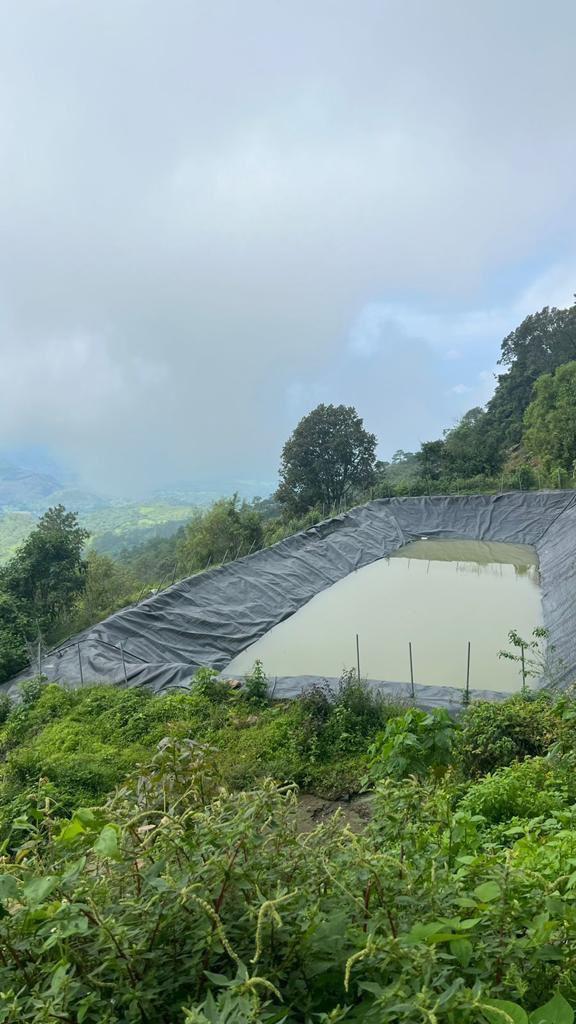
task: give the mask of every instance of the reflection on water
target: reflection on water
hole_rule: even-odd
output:
[[[507,646],[507,634],[512,627],[527,636],[542,620],[536,551],[528,546],[488,542],[421,539],[398,550],[392,557],[380,560],[353,573],[321,593],[286,621],[280,624],[232,661],[226,671],[241,675],[250,670],[255,659],[260,657],[269,676],[308,675],[339,676],[343,670],[356,665],[356,633],[359,637],[362,675],[371,679],[410,682],[408,643],[412,642],[415,683],[463,685],[466,677],[467,642],[471,642],[470,688],[509,691],[521,688],[516,664],[498,657],[498,651]]]

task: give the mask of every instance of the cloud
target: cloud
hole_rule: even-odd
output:
[[[576,10],[569,0],[555,0],[545,12],[534,0],[481,4],[324,0],[279,5],[265,0],[216,0],[209,4],[54,0],[6,1],[0,47],[0,432],[5,441],[42,440],[69,458],[93,485],[123,489],[158,484],[175,476],[258,476],[271,473],[297,413],[318,396],[355,403],[388,447],[442,430],[484,386],[477,374],[494,366],[499,340],[527,311],[565,298],[576,265],[575,136],[570,130],[576,70],[572,52]]]

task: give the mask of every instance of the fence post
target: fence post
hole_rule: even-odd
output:
[[[79,664],[80,680],[82,686],[84,682],[83,674],[83,670],[81,652],[81,647],[79,642],[77,645],[78,659]]]
[[[466,681],[466,685],[464,697],[464,703],[468,704],[470,699],[469,694],[470,669],[471,644],[468,640],[467,651],[467,664]]]
[[[125,658],[124,645],[124,641],[120,641],[120,646],[122,662],[124,678],[125,684],[128,685],[128,681],[126,665]]]
[[[521,655],[522,677],[522,693],[524,694],[526,691],[526,682],[525,659],[525,649],[523,644],[521,650]]]
[[[356,643],[357,665],[357,676],[359,682],[361,677],[360,674],[360,653],[359,640],[359,636],[360,635],[356,634]]]
[[[413,700],[415,697],[414,680],[413,665],[412,644],[410,640],[409,645],[409,657],[410,667],[411,689],[411,696]]]

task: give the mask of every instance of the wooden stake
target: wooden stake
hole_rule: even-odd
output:
[[[124,641],[120,641],[120,646],[122,661],[124,678],[125,684],[128,685],[128,681],[126,665],[125,658],[124,645]]]

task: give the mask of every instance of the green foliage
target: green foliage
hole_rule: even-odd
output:
[[[0,726],[2,726],[7,720],[13,709],[13,702],[7,693],[0,693]]]
[[[356,1021],[366,1024],[517,1024],[572,1024],[576,993],[576,919],[572,874],[561,869],[562,860],[576,855],[576,832],[562,828],[535,838],[529,833],[500,847],[484,836],[467,810],[454,808],[449,789],[408,779],[398,783],[388,779],[377,787],[373,824],[356,836],[335,819],[304,836],[298,835],[293,792],[267,782],[251,792],[235,794],[223,789],[211,753],[194,742],[162,742],[153,761],[98,808],[79,807],[68,821],[60,821],[48,797],[23,806],[16,831],[20,843],[4,861],[0,875],[0,992],[0,1020],[35,1024],[52,1019],[94,1024],[267,1022]]]
[[[261,660],[257,659],[250,674],[247,675],[244,680],[243,693],[247,701],[256,706],[260,706],[268,702],[268,679],[264,670]]]
[[[364,429],[362,420],[353,407],[326,405],[321,404],[301,420],[283,448],[280,472],[280,485],[276,494],[277,500],[291,513],[304,513],[314,506],[329,508],[336,506],[354,490],[362,490],[372,485],[374,480],[376,437]]]
[[[22,703],[12,706],[8,717],[0,727],[0,834],[17,812],[24,794],[36,789],[39,777],[45,780],[62,811],[68,811],[74,804],[100,800],[137,764],[147,758],[160,739],[165,735],[208,743],[218,752],[222,777],[233,787],[251,787],[268,774],[282,782],[293,782],[329,798],[359,790],[365,770],[366,751],[376,732],[383,728],[388,717],[399,710],[351,681],[343,683],[335,699],[322,698],[326,706],[321,719],[312,715],[312,698],[270,705],[244,689],[234,690],[211,669],[198,670],[190,692],[154,698],[145,691],[101,686],[70,690],[35,679],[22,685]]]
[[[568,724],[564,721],[563,704],[542,693],[525,700],[522,696],[515,696],[501,703],[482,701],[472,704],[466,708],[460,719],[461,728],[457,734],[455,752],[456,764],[464,778],[474,778],[528,757],[544,755],[568,730]]]
[[[272,518],[265,523],[263,529],[264,546],[270,546],[298,532],[308,529],[320,522],[327,517],[329,510],[315,507],[304,514],[299,516],[285,516]]]
[[[44,677],[36,676],[22,682],[19,687],[19,693],[23,706],[29,706],[35,704],[41,697],[46,683]]]
[[[472,477],[477,479],[476,491],[500,487],[499,475],[523,440],[527,450],[538,458],[544,471],[553,469],[566,470],[567,477],[544,478],[522,459],[507,476],[516,480],[506,486],[532,487],[547,483],[554,487],[570,485],[576,451],[575,431],[574,370],[570,368],[576,357],[576,304],[566,309],[546,308],[529,316],[502,342],[500,363],[507,369],[498,376],[496,391],[484,409],[472,408],[454,428],[445,432],[443,439],[424,443],[417,457],[420,465],[420,475],[427,488],[438,483],[439,491],[472,493],[465,482]]]
[[[513,818],[526,819],[549,815],[573,803],[576,796],[576,784],[573,780],[573,773],[568,764],[555,765],[544,758],[530,758],[498,770],[492,775],[488,775],[473,785],[461,801],[459,807],[472,815],[481,815],[491,824],[506,822]]]
[[[240,557],[260,548],[263,542],[262,525],[261,517],[255,508],[245,501],[241,502],[236,494],[229,498],[219,500],[208,510],[203,512],[197,511],[187,525],[178,546],[178,561],[185,574]]]
[[[35,528],[11,560],[0,572],[0,589],[18,603],[28,621],[48,635],[53,631],[60,616],[69,613],[84,587],[84,566],[81,554],[88,534],[78,523],[77,514],[66,512],[63,506],[56,506],[43,515]]]
[[[81,515],[81,523],[90,533],[90,549],[114,558],[120,558],[124,552],[147,543],[152,545],[156,542],[169,541],[186,523],[196,510],[194,506],[159,502],[154,504],[126,503],[105,506]],[[161,578],[155,572],[146,576],[146,581]],[[171,565],[166,567],[165,572],[169,571],[175,562],[172,558]]]
[[[534,388],[534,396],[524,415],[525,428],[523,438],[524,445],[528,453],[539,459],[545,468],[558,468],[574,472],[576,457],[576,360],[558,367],[554,373],[543,374],[536,382]]]
[[[400,703],[389,700],[357,679],[355,671],[344,672],[335,694],[327,685],[317,684],[305,691],[296,702],[298,725],[299,748],[311,764],[324,764],[331,761],[334,756],[349,757],[364,755],[360,764],[365,764],[365,756],[372,740],[391,718],[402,713],[403,708]]]
[[[102,620],[131,601],[136,601],[141,588],[137,580],[129,570],[108,556],[89,550],[85,560],[85,574],[83,590],[68,618],[60,621],[60,634],[69,635],[82,630],[92,624]]]
[[[450,763],[457,725],[445,709],[438,709],[428,712],[412,707],[402,715],[389,721],[384,732],[378,736],[370,749],[369,778],[373,780],[388,775],[400,779],[410,775],[424,777],[431,773],[438,776],[444,773]]]
[[[516,630],[511,630],[508,635],[509,642],[513,650],[504,650],[499,652],[499,657],[515,662],[518,666],[522,682],[522,692],[525,697],[528,690],[528,679],[533,678],[539,678],[544,677],[549,684],[554,682],[550,675],[552,671],[551,658],[546,649],[546,641],[548,637],[548,630],[543,627],[537,627],[531,632],[532,640],[526,640],[521,637]]]
[[[197,695],[205,699],[213,704],[221,704],[228,700],[230,693],[229,685],[224,681],[219,678],[219,674],[216,670],[209,668],[200,668],[193,677],[192,684]]]
[[[10,678],[26,665],[27,659],[27,634],[30,628],[29,621],[25,613],[22,602],[9,593],[4,593],[1,588],[2,584],[0,576],[0,683]]]

